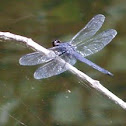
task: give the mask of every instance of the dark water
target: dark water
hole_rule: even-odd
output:
[[[36,80],[32,77],[34,72],[39,66],[29,67],[20,66],[18,62],[19,58],[25,54],[33,51],[15,43],[0,43],[0,126],[17,126],[21,125],[28,126],[126,126],[126,111],[105,97],[90,89],[86,86],[75,76],[68,72],[62,74],[54,77],[43,80]],[[110,77],[99,72],[79,62],[75,65],[78,69],[84,72],[93,78],[98,80],[107,88],[125,101],[126,99],[126,29],[125,25],[126,15],[126,1],[124,0],[119,1],[115,0],[100,0],[102,1],[92,0],[87,1],[85,0],[43,0],[29,1],[21,0],[23,1],[13,0],[10,1],[2,0],[0,4],[0,31],[8,31],[17,34],[32,38],[32,39],[47,48],[51,47],[51,42],[55,39],[59,39],[63,41],[68,40],[77,32],[95,15],[100,13],[105,15],[106,20],[101,30],[112,28],[117,30],[118,34],[114,40],[102,51],[94,55],[89,57],[90,60],[112,72],[115,77]]]

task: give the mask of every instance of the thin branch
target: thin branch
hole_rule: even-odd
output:
[[[33,39],[28,38],[18,35],[13,34],[8,32],[0,32],[0,41],[3,42],[7,42],[12,41],[22,43],[28,47],[32,48],[34,50],[39,51],[50,57],[50,56],[55,57],[57,58],[55,59],[59,61],[58,62],[65,64],[65,68],[66,66],[70,72],[71,72],[80,78],[84,81],[86,81],[89,87],[93,88],[103,95],[108,97],[110,100],[115,101],[113,102],[119,105],[119,106],[126,110],[126,104],[123,100],[119,98],[107,89],[100,84],[100,82],[91,78],[82,72],[80,71],[76,68],[68,63],[67,64],[64,60],[57,56],[56,55],[53,51],[50,51],[41,46],[32,40]]]

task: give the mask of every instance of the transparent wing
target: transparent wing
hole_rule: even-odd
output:
[[[32,53],[27,54],[23,56],[19,59],[20,66],[21,65],[28,65],[26,66],[30,65],[28,66],[32,65],[35,65],[50,61],[52,58],[48,57],[42,53],[40,52],[34,52]]]
[[[84,57],[88,56],[89,55],[93,54],[103,49],[108,43],[112,41],[112,39],[116,36],[117,32],[117,31],[113,29],[109,29],[109,30],[104,31],[97,35],[87,41],[87,43],[81,43],[81,44],[77,46],[76,51],[82,55]]]
[[[30,66],[44,63],[49,61],[52,60],[52,57],[48,57],[42,53],[40,52],[34,52],[32,53],[27,54],[23,56],[19,59],[20,66],[21,65],[27,65],[28,66],[29,65]],[[54,48],[49,48],[54,51],[55,51],[57,55],[59,55],[63,52],[60,51],[60,48],[56,47],[52,47]]]
[[[75,45],[76,45],[83,42],[83,43],[87,41],[84,41],[92,37],[101,27],[105,19],[105,16],[101,14],[97,14],[99,15],[94,16],[88,23],[85,27],[74,36],[70,42],[70,44]]]
[[[65,64],[62,64],[54,59],[53,60],[49,62],[41,67],[40,67],[35,71],[34,76],[35,79],[40,79],[47,78],[52,76],[57,75],[67,70],[65,66]],[[72,65],[74,65],[76,63],[76,59],[70,55],[67,55],[65,54],[61,56],[62,60],[63,58],[64,60]]]

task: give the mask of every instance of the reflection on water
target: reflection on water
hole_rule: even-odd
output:
[[[81,122],[83,121],[81,120],[85,120],[85,116],[83,110],[82,112],[83,107],[82,109],[82,101],[81,103],[82,99],[83,101],[82,96],[79,89],[73,89],[71,93],[67,92],[61,93],[59,93],[53,100],[52,108],[53,106],[52,112],[53,110],[52,115],[53,119],[57,121],[62,124],[77,124]]]
[[[20,45],[13,43],[1,43],[0,50],[0,102],[0,125],[6,125],[10,126],[15,125],[33,126],[37,125],[52,126],[67,126],[65,125],[74,126],[80,126],[87,125],[94,126],[100,125],[104,126],[109,125],[113,126],[118,125],[122,126],[126,125],[125,116],[125,111],[107,99],[93,91],[85,86],[80,85],[78,79],[70,73],[66,72],[58,76],[43,80],[35,80],[33,77],[33,73],[37,67],[23,67],[19,65],[18,60],[21,56],[32,51]],[[106,21],[103,29],[112,28],[118,31],[117,37],[101,52],[89,58],[97,64],[111,71],[116,76],[112,77],[106,76],[81,63],[77,63],[76,67],[78,68],[92,77],[100,81],[106,87],[121,98],[125,100],[126,95],[125,92],[126,82],[125,77],[126,71],[125,62],[126,64],[125,55],[126,40],[125,33],[126,33],[124,25],[125,24],[126,12],[125,0],[118,2],[117,0],[113,1],[107,0],[98,2],[94,1],[70,0],[60,1],[54,0],[56,1],[33,1],[29,3],[28,1],[16,1],[12,0],[10,1],[2,2],[0,6],[1,9],[0,14],[1,15],[0,22],[0,31],[9,31],[13,33],[23,35],[31,38],[47,48],[51,47],[51,41],[55,39],[60,39],[64,41],[69,39],[78,31],[96,14],[101,13],[106,16]]]

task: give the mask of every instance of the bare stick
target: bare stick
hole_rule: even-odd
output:
[[[124,109],[126,110],[126,104],[123,100],[119,98],[107,89],[100,84],[100,82],[91,78],[68,63],[67,64],[64,60],[57,56],[56,55],[53,51],[50,51],[41,46],[32,40],[33,39],[28,38],[18,35],[13,34],[8,32],[0,32],[0,41],[3,42],[7,42],[12,41],[22,43],[28,47],[32,48],[34,50],[39,51],[43,53],[48,56],[56,57],[57,61],[64,64],[65,62],[65,67],[67,67],[70,72],[71,72],[80,78],[84,81],[86,81],[89,87],[93,88],[103,95],[108,97],[109,99],[113,101]]]

